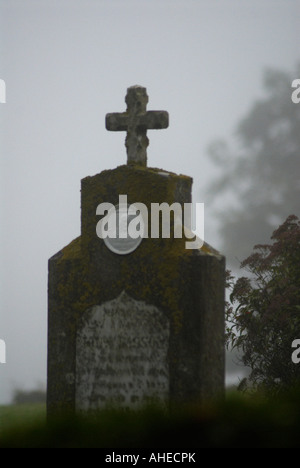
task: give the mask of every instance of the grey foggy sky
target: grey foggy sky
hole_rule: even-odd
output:
[[[292,72],[300,58],[300,0],[294,0],[150,0],[0,0],[0,78],[6,81],[6,104],[0,104],[1,249],[0,288],[0,338],[5,340],[7,348],[7,364],[0,364],[0,404],[9,401],[12,389],[18,387],[33,388],[39,382],[46,383],[47,283],[47,259],[80,234],[80,179],[126,163],[125,134],[105,131],[104,120],[106,112],[125,111],[125,96],[127,87],[136,84],[146,86],[149,97],[148,109],[168,110],[171,124],[167,130],[149,131],[148,165],[193,176],[193,202],[205,202],[205,187],[214,176],[214,168],[205,156],[207,147],[212,140],[221,137],[230,138],[237,122],[248,110],[253,100],[262,95],[262,72],[265,67],[274,67]],[[217,247],[218,238],[210,207],[205,204],[205,240]]]

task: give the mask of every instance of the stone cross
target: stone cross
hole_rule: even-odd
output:
[[[127,149],[127,155],[128,157],[127,164],[134,164],[143,166],[147,166],[147,148],[149,141],[146,134],[148,129],[163,129],[168,127],[169,123],[169,117],[167,111],[147,111],[146,108],[148,101],[148,96],[144,87],[136,85],[128,88],[125,100],[127,107],[126,112],[120,113],[110,113],[106,115],[106,129],[112,131],[127,131],[127,135],[125,144]]]

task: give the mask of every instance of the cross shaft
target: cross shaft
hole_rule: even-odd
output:
[[[125,144],[127,151],[127,164],[135,164],[145,166],[147,165],[147,147],[149,143],[147,136],[147,129],[163,129],[168,127],[169,123],[169,117],[167,111],[147,111],[148,96],[146,92],[146,88],[139,86],[133,86],[127,89],[127,94],[125,100],[127,107],[126,112],[120,113],[110,113],[106,115],[106,129],[112,131],[126,131],[127,133]]]

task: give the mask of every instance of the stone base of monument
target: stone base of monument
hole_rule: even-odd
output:
[[[49,260],[48,313],[48,414],[66,411],[87,411],[109,407],[136,408],[153,403],[165,406],[173,405],[196,404],[224,392],[224,298],[225,258],[205,243],[201,249],[192,250],[186,249],[184,238],[144,238],[135,250],[125,255],[113,252],[95,232],[99,217],[96,213],[98,204],[110,202],[116,207],[120,195],[127,195],[128,203],[143,202],[151,212],[151,203],[190,203],[192,179],[156,169],[131,165],[125,165],[82,180],[81,193],[81,235]]]

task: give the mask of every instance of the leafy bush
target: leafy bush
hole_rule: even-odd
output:
[[[246,277],[241,277],[235,282],[229,271],[227,279],[229,286],[232,290],[226,310],[227,328],[227,344],[240,350],[242,363],[251,368],[249,379],[253,385],[267,388],[276,391],[298,384],[300,380],[300,367],[293,363],[291,358],[293,341],[300,338],[300,222],[296,216],[292,215],[272,234],[273,245],[258,245],[254,247],[254,253],[241,263],[241,267],[246,269],[250,275]]]

